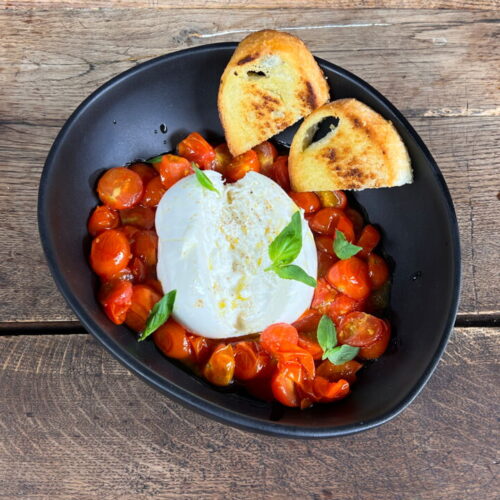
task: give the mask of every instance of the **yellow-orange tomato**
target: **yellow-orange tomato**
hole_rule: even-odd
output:
[[[149,315],[154,305],[161,299],[161,295],[159,294],[149,286],[143,284],[133,285],[132,303],[127,312],[125,322],[129,327],[138,332],[142,331],[144,328]]]
[[[186,329],[170,318],[167,322],[158,328],[153,334],[153,340],[155,344],[166,356],[177,359],[184,359],[191,356],[191,347],[186,330]]]
[[[229,344],[220,343],[215,349],[211,355],[203,370],[203,375],[207,380],[215,385],[221,386],[225,386],[230,384],[233,378],[235,367],[235,359],[232,346]]]

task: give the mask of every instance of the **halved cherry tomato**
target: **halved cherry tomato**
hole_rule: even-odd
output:
[[[112,322],[116,324],[122,324],[125,320],[126,314],[132,303],[133,286],[131,282],[126,280],[114,280],[102,285],[99,292],[99,301],[103,307],[107,315]]]
[[[298,207],[303,209],[307,215],[316,212],[321,208],[321,204],[319,198],[315,193],[311,192],[290,192],[289,195]]]
[[[316,371],[317,375],[322,377],[331,382],[336,382],[341,379],[345,379],[352,385],[356,380],[356,373],[361,369],[363,365],[357,361],[353,360],[347,362],[339,365],[335,365],[328,360],[324,360],[319,366]]]
[[[129,209],[120,210],[120,215],[121,221],[123,225],[131,225],[141,229],[150,229],[154,226],[155,218],[155,213],[153,209],[148,207],[137,206]]]
[[[156,176],[147,183],[145,188],[144,193],[141,204],[146,207],[156,207],[159,203],[161,199],[166,191],[166,189],[163,184],[160,176]]]
[[[345,211],[346,216],[347,216],[352,223],[356,237],[359,237],[360,234],[364,225],[364,220],[362,215],[357,211],[351,208],[346,208]]]
[[[271,361],[269,354],[265,351],[259,348],[258,342],[241,341],[234,346],[235,368],[234,374],[235,378],[245,381],[260,376]]]
[[[329,236],[335,236],[335,230],[337,229],[343,232],[348,241],[354,241],[354,229],[351,222],[342,210],[335,208],[324,208],[315,213],[309,223],[310,227],[314,232]]]
[[[367,264],[356,256],[347,259],[338,261],[332,266],[327,275],[328,282],[341,292],[356,300],[360,300],[364,299],[370,294],[371,286]]]
[[[90,257],[91,268],[99,275],[104,278],[112,276],[125,267],[126,267],[131,257],[130,245],[125,235],[121,232],[115,229],[111,229],[97,236],[92,242]]]
[[[321,251],[317,252],[318,264],[318,278],[325,277],[332,266],[337,260],[337,258],[330,254]]]
[[[359,351],[358,355],[361,359],[365,359],[367,360],[379,358],[386,350],[390,341],[391,335],[390,330],[390,326],[388,322],[384,320],[381,320],[384,326],[382,334],[380,338],[376,342],[371,345],[367,347],[361,347]]]
[[[156,266],[157,260],[158,237],[154,230],[144,230],[134,234],[134,241],[131,248],[133,255],[140,258],[144,262],[146,266]]]
[[[226,143],[223,143],[214,148],[215,154],[214,170],[215,170],[224,175],[226,167],[230,163],[233,157],[230,152]]]
[[[288,166],[288,156],[284,155],[285,156],[278,156],[275,160],[272,167],[272,176],[273,180],[281,186],[286,192],[290,192],[290,182]]]
[[[155,344],[166,356],[177,359],[185,359],[190,357],[192,353],[190,343],[187,334],[186,329],[170,318],[152,334],[153,340]]]
[[[355,347],[368,347],[375,343],[383,334],[385,327],[384,322],[380,319],[367,313],[361,312],[352,312],[345,316],[341,322],[337,333],[339,344],[346,344]]]
[[[321,314],[316,310],[311,308],[306,310],[299,319],[294,322],[292,326],[293,326],[300,332],[316,332],[319,322],[321,318]]]
[[[179,155],[197,164],[202,169],[213,169],[214,167],[215,158],[216,154],[213,147],[197,132],[194,132],[190,134],[178,144],[177,149]]]
[[[208,359],[211,353],[211,347],[207,339],[207,338],[200,336],[192,334],[188,334],[188,338],[191,345],[192,355],[194,362],[200,364],[205,363]]]
[[[244,177],[249,171],[260,172],[260,165],[257,153],[253,149],[232,159],[230,163],[226,167],[225,171],[225,175],[228,181],[234,182]]]
[[[235,369],[235,359],[232,346],[229,344],[220,343],[215,349],[211,355],[203,370],[203,375],[207,380],[215,385],[222,386],[226,386],[230,384],[233,378]]]
[[[386,261],[381,257],[375,254],[371,253],[368,257],[368,271],[372,286],[375,291],[380,288],[389,280],[389,270]]]
[[[332,287],[328,281],[324,278],[319,278],[317,281],[317,285],[314,291],[313,299],[311,305],[312,308],[316,310],[321,314],[327,314],[329,309],[331,305],[335,300],[339,292]]]
[[[136,172],[124,167],[116,167],[106,171],[100,179],[98,183],[97,190],[100,200],[111,208],[119,210],[132,207],[140,201],[143,193],[143,184],[141,178]]]
[[[334,253],[333,246],[333,237],[322,235],[315,235],[315,241],[317,249],[321,252],[327,253],[328,254],[337,259]]]
[[[145,284],[133,285],[132,303],[126,315],[125,322],[129,327],[138,332],[142,331],[144,328],[148,317],[153,306],[161,299],[161,295]]]
[[[350,390],[349,383],[345,379],[341,379],[336,382],[330,382],[326,379],[318,375],[314,380],[314,391],[319,401],[324,402],[328,402],[341,399],[348,395]]]
[[[146,186],[150,180],[157,176],[158,172],[152,167],[148,164],[140,162],[141,163],[136,163],[130,166],[129,169],[135,172],[140,176],[144,186]]]
[[[342,210],[346,208],[347,204],[347,197],[343,191],[321,191],[316,194],[320,197],[322,207],[329,207],[338,208]]]
[[[276,323],[266,328],[260,335],[260,344],[266,351],[272,354],[280,351],[283,343],[288,343],[296,346],[298,342],[298,333],[296,328],[289,324],[285,323]]]
[[[302,381],[302,369],[299,364],[293,363],[287,363],[289,364],[283,365],[276,370],[271,380],[271,387],[274,398],[282,404],[291,407],[296,407],[300,404],[295,385],[296,381]]]
[[[370,225],[366,225],[362,230],[359,238],[356,244],[362,248],[358,254],[358,256],[367,257],[378,244],[380,241],[380,234],[378,230],[374,226]]]
[[[160,161],[154,164],[155,168],[159,171],[162,183],[166,189],[168,189],[181,179],[193,173],[193,169],[190,161],[183,157],[171,154],[167,154],[162,156]]]
[[[338,293],[334,300],[330,305],[327,311],[328,315],[336,322],[343,316],[351,312],[358,311],[362,311],[365,304],[363,300],[356,300],[342,293]]]
[[[95,236],[106,230],[110,229],[114,229],[118,227],[120,223],[120,219],[119,215],[117,211],[111,208],[106,205],[102,205],[95,208],[90,217],[88,223],[88,230],[91,235]]]
[[[272,166],[277,156],[277,151],[275,147],[272,143],[268,141],[264,141],[264,142],[254,147],[253,150],[257,153],[261,169],[261,173],[271,178],[272,174]]]
[[[138,284],[143,282],[146,278],[146,267],[143,261],[138,257],[133,257],[130,263],[130,270],[133,277],[134,283]]]
[[[310,353],[314,360],[320,360],[323,354],[323,350],[317,341],[310,339],[305,336],[299,336],[298,346]]]

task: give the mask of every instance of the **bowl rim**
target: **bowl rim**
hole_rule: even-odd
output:
[[[458,225],[452,199],[442,174],[427,147],[414,129],[399,110],[377,90],[356,75],[324,59],[316,58],[319,64],[360,86],[369,94],[388,108],[412,137],[425,157],[439,186],[441,194],[446,202],[446,211],[451,230],[451,242],[450,249],[453,254],[453,265],[455,269],[451,302],[445,326],[442,332],[440,341],[428,365],[412,389],[393,407],[383,414],[368,420],[347,425],[316,428],[297,425],[286,425],[271,421],[265,421],[229,410],[192,394],[162,377],[126,351],[97,325],[92,316],[80,304],[76,296],[72,293],[55,261],[55,253],[49,238],[49,226],[45,211],[46,195],[49,182],[49,174],[55,156],[69,129],[85,110],[104,93],[134,74],[188,54],[233,49],[237,47],[237,42],[222,42],[194,47],[168,53],[135,66],[119,74],[106,82],[89,95],[73,112],[62,127],[53,143],[44,165],[39,184],[37,214],[40,239],[47,263],[58,289],[86,329],[122,364],[155,389],[187,407],[220,422],[245,430],[276,436],[292,438],[324,438],[349,435],[370,429],[383,424],[397,416],[413,401],[422,390],[433,373],[445,349],[454,324],[458,308],[461,285],[461,254]]]

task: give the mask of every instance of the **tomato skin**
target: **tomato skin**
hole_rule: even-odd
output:
[[[210,356],[211,352],[211,346],[208,341],[207,338],[192,334],[188,334],[188,338],[191,346],[192,358],[193,362],[200,364],[205,363]]]
[[[254,147],[253,150],[257,153],[259,161],[261,168],[261,173],[271,178],[272,174],[272,167],[275,160],[278,154],[276,148],[272,143],[268,141],[264,141],[264,142]]]
[[[146,267],[144,263],[141,259],[137,257],[133,257],[130,263],[130,270],[133,277],[134,283],[143,283],[146,278]]]
[[[316,212],[321,208],[321,204],[319,198],[315,193],[311,192],[290,192],[289,195],[298,207],[303,209],[307,215]]]
[[[358,356],[362,359],[368,360],[375,359],[379,358],[386,350],[390,341],[391,335],[391,330],[388,321],[382,320],[384,326],[382,335],[378,340],[371,345],[367,347],[361,347]]]
[[[153,306],[161,299],[161,295],[150,287],[144,284],[133,285],[132,303],[126,315],[125,323],[132,329],[137,332],[143,331],[146,321]]]
[[[356,244],[359,246],[363,247],[358,254],[360,256],[366,258],[373,250],[379,243],[381,238],[380,233],[374,226],[368,224],[363,228]]]
[[[328,207],[330,208],[324,208],[315,213],[315,214],[309,222],[310,229],[316,233],[332,237],[335,236],[335,230],[337,229],[343,232],[348,241],[354,241],[354,229],[351,222],[341,209]]]
[[[136,227],[140,229],[150,229],[154,226],[155,218],[155,213],[152,208],[146,207],[137,206],[129,209],[121,210],[120,213],[120,218],[123,225],[131,225]]]
[[[153,165],[159,172],[162,183],[165,188],[168,189],[181,179],[193,173],[194,172],[190,161],[183,157],[171,154],[167,154],[162,156],[161,160]]]
[[[167,356],[176,359],[185,359],[190,357],[192,353],[190,343],[187,334],[186,329],[170,318],[152,334],[155,345]]]
[[[330,402],[336,400],[342,399],[349,394],[350,390],[349,382],[343,379],[341,379],[336,382],[330,382],[326,379],[318,375],[314,380],[314,392],[319,402]]]
[[[118,230],[124,234],[131,245],[133,243],[135,234],[139,232],[141,230],[140,229],[134,226],[130,225],[125,225],[120,227],[116,229]]]
[[[298,343],[298,333],[296,328],[289,324],[285,323],[276,323],[266,328],[260,335],[260,343],[263,349],[272,354],[280,351],[284,343],[295,345]]]
[[[288,166],[288,156],[284,155],[276,158],[272,166],[272,177],[274,181],[282,187],[282,189],[289,193],[290,189],[290,182]]]
[[[124,280],[115,280],[102,285],[99,292],[99,301],[103,307],[109,319],[114,323],[118,325],[124,323],[128,309],[129,309],[132,303],[132,294],[133,287],[130,281]]]
[[[338,293],[334,300],[330,305],[328,309],[328,314],[332,320],[333,320],[337,323],[342,317],[351,312],[358,311],[362,311],[365,304],[365,300],[356,300],[342,293]]]
[[[232,161],[233,157],[230,152],[226,143],[223,143],[214,148],[215,153],[214,170],[215,170],[224,175],[225,175],[225,170],[228,164]]]
[[[386,261],[381,257],[373,253],[368,256],[368,271],[372,286],[373,289],[376,290],[380,289],[389,279],[389,270]]]
[[[289,364],[277,369],[271,379],[271,387],[274,398],[282,404],[289,407],[298,407],[300,402],[296,391],[294,379],[299,377],[292,372],[296,371],[300,372],[300,368],[293,364]]]
[[[301,348],[307,351],[312,356],[313,360],[320,360],[323,354],[323,350],[317,341],[308,338],[304,336],[299,336],[298,345]],[[321,316],[318,317],[321,318]]]
[[[339,292],[332,287],[328,281],[324,278],[319,278],[317,281],[317,285],[314,291],[313,299],[311,305],[312,308],[316,310],[321,314],[328,314],[329,309],[331,305],[335,300]]]
[[[177,147],[178,154],[191,162],[195,162],[201,169],[213,169],[214,167],[216,154],[214,149],[198,132],[193,132],[180,142]]]
[[[332,266],[338,259],[332,255],[325,252],[320,251],[317,252],[318,264],[318,270],[317,277],[320,278],[326,277],[327,274]]]
[[[318,325],[321,318],[321,314],[316,310],[311,308],[305,311],[298,320],[295,321],[292,326],[293,326],[300,332],[309,332],[316,331]]]
[[[317,250],[324,253],[328,254],[338,260],[334,254],[333,245],[333,241],[334,241],[333,237],[322,235],[315,235],[315,242]]]
[[[145,188],[143,197],[141,203],[142,206],[152,208],[158,205],[166,190],[162,182],[161,177],[156,176],[147,183]]]
[[[112,276],[122,269],[126,267],[131,257],[130,245],[127,239],[123,233],[115,229],[111,229],[99,235],[92,241],[90,257],[91,268],[100,276],[104,278]]]
[[[234,347],[235,366],[234,377],[240,380],[245,381],[261,376],[269,364],[271,359],[268,353],[262,349],[259,348],[259,344],[256,342],[242,341],[237,343]]]
[[[157,260],[158,237],[155,231],[149,230],[138,231],[134,236],[134,241],[131,247],[133,255],[140,258],[146,266],[156,266]]]
[[[322,191],[317,193],[318,197],[320,198],[322,207],[331,207],[338,208],[342,210],[346,209],[347,203],[347,197],[343,191]]]
[[[326,360],[321,363],[317,369],[317,375],[326,379],[330,382],[336,382],[341,379],[347,380],[352,385],[356,380],[356,373],[361,369],[363,365],[357,361],[353,360],[347,362],[339,365],[335,365],[328,360]]]
[[[257,153],[253,149],[232,159],[230,163],[226,166],[225,173],[227,180],[231,182],[235,182],[240,179],[244,177],[249,171],[260,172],[260,165]]]
[[[114,229],[118,227],[120,223],[120,219],[119,215],[117,211],[105,205],[95,207],[90,217],[88,223],[88,231],[92,236],[96,236],[106,230],[110,229]]]
[[[143,184],[141,178],[136,172],[124,167],[116,167],[108,170],[102,175],[98,182],[97,188],[98,196],[103,203],[111,208],[119,210],[134,207],[140,200],[143,193]]]
[[[341,292],[346,295],[356,300],[361,300],[367,298],[371,290],[371,285],[368,273],[368,267],[366,263],[355,256],[348,259],[338,261],[331,267],[327,275],[328,282]]]
[[[337,334],[339,344],[346,344],[355,347],[369,347],[379,340],[382,336],[385,329],[385,323],[380,319],[365,312],[352,312],[345,316],[340,323]]]
[[[353,224],[354,232],[357,237],[359,237],[364,225],[364,220],[362,215],[357,211],[351,208],[346,208],[345,211],[346,216],[347,216],[352,223]]]
[[[203,370],[203,374],[206,379],[213,384],[219,386],[227,386],[232,382],[235,368],[235,359],[232,346],[229,344],[220,343],[215,349],[211,355]]]
[[[128,168],[140,176],[144,186],[146,186],[149,182],[151,180],[158,175],[157,171],[153,167],[146,163],[139,162],[132,165]]]

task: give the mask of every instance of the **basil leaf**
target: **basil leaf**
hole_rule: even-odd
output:
[[[330,362],[336,365],[340,365],[355,358],[359,351],[359,347],[353,347],[345,344],[334,348],[328,351],[326,356]]]
[[[327,315],[323,315],[318,325],[317,332],[317,338],[318,342],[324,352],[322,360],[327,358],[327,352],[334,348],[337,343],[337,338],[335,325],[332,321]]]
[[[204,172],[193,163],[192,162],[192,167],[195,173],[197,179],[200,184],[205,188],[212,191],[219,193],[218,189],[214,186],[212,182]]]
[[[273,263],[273,266],[277,266],[289,264],[293,262],[299,254],[302,246],[302,227],[300,214],[297,210],[293,215],[290,222],[278,235],[269,246],[268,253],[270,258]]]
[[[152,309],[146,322],[145,328],[138,340],[139,342],[144,340],[166,322],[172,312],[176,295],[176,290],[172,290],[162,297],[162,299],[155,304]]]
[[[284,279],[289,279],[301,282],[305,284],[314,288],[317,284],[315,279],[308,275],[303,269],[296,265],[285,265],[283,266],[271,266],[271,270],[272,270],[280,277]]]
[[[336,232],[333,247],[334,251],[338,258],[343,260],[351,257],[357,254],[362,248],[362,247],[352,244],[346,240],[344,233],[336,229]]]
[[[164,155],[160,155],[151,158],[146,161],[149,163],[153,163],[151,164],[159,163],[162,159]]]

